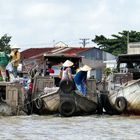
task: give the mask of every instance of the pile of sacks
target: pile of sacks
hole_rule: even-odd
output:
[[[44,89],[44,93],[47,94],[55,93],[58,92],[59,88],[60,87],[50,87],[52,88],[48,87],[45,87]]]

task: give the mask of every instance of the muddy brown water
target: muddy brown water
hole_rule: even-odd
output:
[[[140,137],[140,116],[112,116],[104,115],[100,116],[96,115],[85,116],[71,117],[66,118],[54,115],[46,116],[42,116],[33,115],[29,116],[24,116],[4,117],[0,117],[0,140],[138,140]]]

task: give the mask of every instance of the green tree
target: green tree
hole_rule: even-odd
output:
[[[94,39],[92,41],[96,43],[99,47],[99,48],[112,54],[117,56],[119,54],[125,54],[127,51],[127,46],[128,36],[129,38],[129,42],[140,42],[140,32],[132,31],[121,31],[123,32],[118,32],[117,36],[116,34],[111,35],[111,38],[106,38],[106,37],[102,35],[98,36],[96,35]]]
[[[0,38],[0,47],[2,50],[3,51],[7,52],[5,53],[10,53],[11,49],[10,48],[10,44],[9,44],[11,40],[11,36],[7,36],[7,34],[6,34]]]
[[[111,73],[112,72],[110,68],[105,68],[104,70],[104,74],[107,76],[109,76]]]

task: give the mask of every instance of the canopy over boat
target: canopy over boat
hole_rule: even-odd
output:
[[[46,54],[45,52],[44,57],[44,59],[47,61],[49,61],[54,64],[57,64],[62,62],[62,63],[66,61],[67,59],[70,60],[75,63],[77,62],[81,62],[82,58],[82,56],[73,55],[69,54]]]
[[[140,62],[140,54],[123,54],[118,56],[118,61],[117,59],[118,63],[122,63],[133,62]]]

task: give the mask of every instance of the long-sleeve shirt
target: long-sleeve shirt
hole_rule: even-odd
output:
[[[15,53],[15,51],[11,51],[10,56],[12,57],[11,62],[13,62],[13,66],[18,66],[20,59],[20,52]]]
[[[74,82],[79,85],[80,84],[86,81],[87,77],[87,72],[85,71],[80,71],[75,75],[74,80]]]
[[[69,68],[65,68],[67,69],[63,70],[62,75],[62,79],[60,80],[64,80],[67,79],[72,80],[73,78],[72,77],[72,73],[71,68],[67,67]]]

